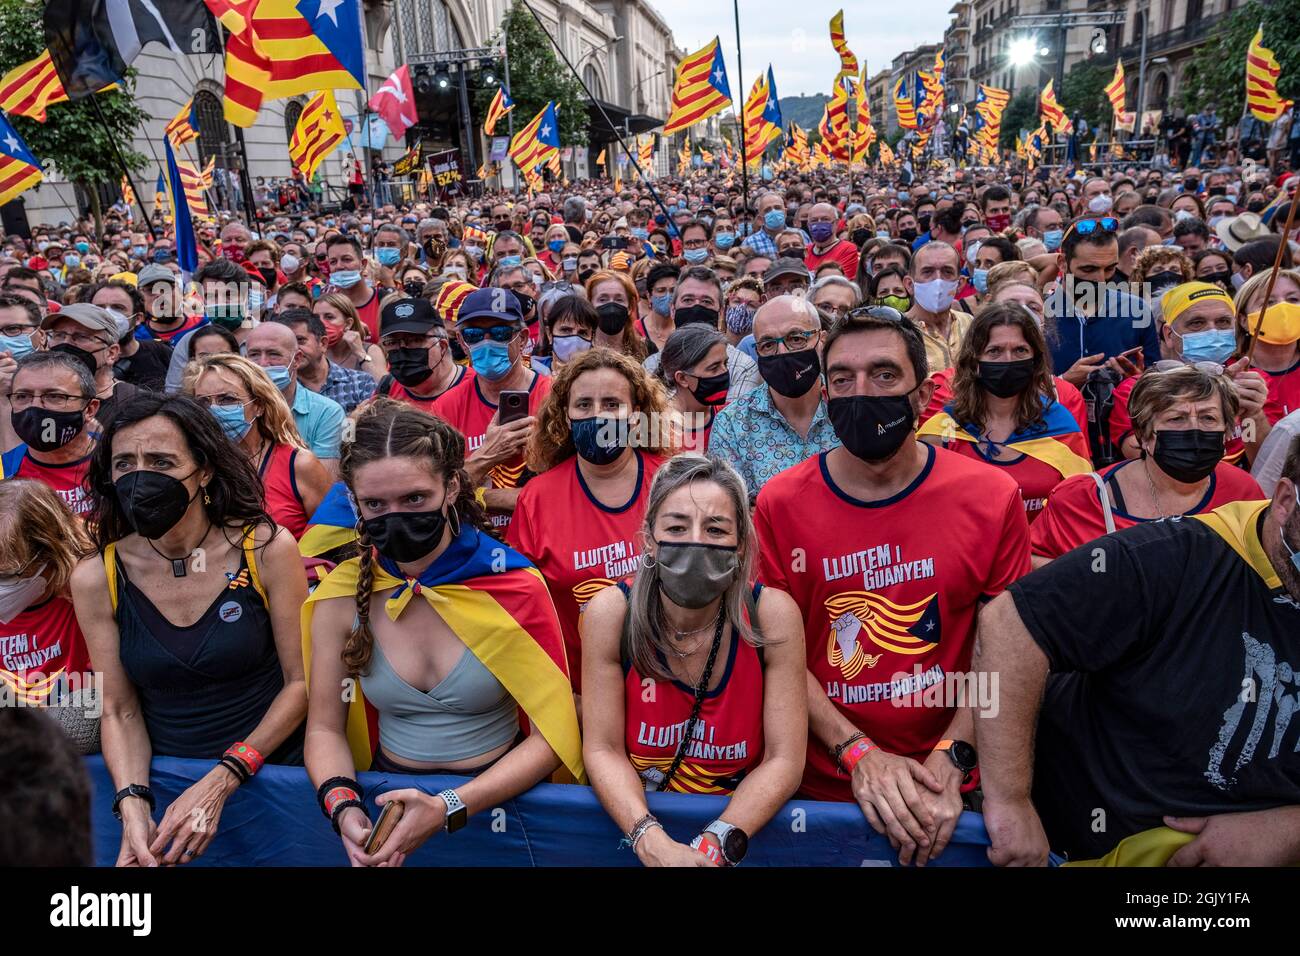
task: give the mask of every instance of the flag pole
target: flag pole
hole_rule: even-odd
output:
[[[252,190],[251,176],[249,170],[249,161],[242,127],[234,125],[236,141],[241,156],[240,183],[244,201],[243,205],[248,221],[248,228],[253,231],[256,227],[256,212]]]
[[[116,137],[109,125],[98,101],[98,93],[88,96],[98,119],[108,138],[114,155],[125,179],[138,199],[140,194],[116,142]],[[145,216],[145,224],[152,241],[157,241],[157,236],[150,218]]]
[[[750,212],[748,197],[749,190],[748,177],[747,139],[745,129],[744,105],[746,97],[745,88],[745,79],[741,57],[740,25],[738,0],[733,0],[736,35],[738,80],[740,84],[741,107],[737,117],[741,144],[742,190],[744,206],[747,216]],[[735,107],[735,99],[733,98],[733,112]]]
[[[1258,319],[1250,334],[1250,342],[1246,356],[1248,369],[1253,359],[1253,354],[1261,332],[1270,297],[1283,260],[1293,226],[1295,222],[1297,206],[1300,206],[1300,189],[1293,188],[1287,217],[1281,237],[1273,266],[1265,289]]]
[[[673,223],[672,215],[664,203],[658,192],[642,170],[635,156],[599,101],[594,96],[591,90],[570,61],[561,46],[552,38],[543,21],[527,0],[521,0],[522,5],[527,9],[570,71],[581,86],[589,99],[597,108],[614,134],[629,159],[629,161],[651,193],[652,197],[665,217],[666,224]]]

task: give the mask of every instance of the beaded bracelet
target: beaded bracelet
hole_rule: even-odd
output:
[[[361,784],[354,779],[341,776],[337,776],[328,779],[321,784],[317,791],[317,800],[323,814],[329,819],[331,813],[326,809],[325,802],[326,795],[337,786],[343,786],[355,791],[359,800],[364,800],[365,791]]]
[[[330,821],[335,833],[341,835],[340,825],[338,821],[343,811],[351,807],[356,807],[360,809],[365,813],[365,808],[363,803],[357,799],[347,799],[336,804],[330,817]]]

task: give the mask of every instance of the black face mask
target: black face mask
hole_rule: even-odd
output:
[[[403,290],[412,298],[420,298],[424,287],[424,283],[414,280],[403,283]]]
[[[716,329],[719,323],[719,313],[717,309],[702,305],[693,305],[676,308],[673,316],[675,328],[681,328],[689,324],[696,323],[703,324]]]
[[[257,271],[264,280],[268,289],[272,288],[275,284],[276,276],[276,269],[271,267],[259,267]]]
[[[870,238],[872,234],[870,230],[864,228],[853,230],[850,237],[852,242],[856,245],[860,247]]]
[[[698,377],[695,385],[690,391],[699,403],[707,407],[719,407],[725,404],[727,393],[730,387],[730,376],[729,371],[724,371],[716,375],[704,377]]]
[[[1208,188],[1207,193],[1210,196],[1221,196],[1226,195],[1226,187],[1221,185]]]
[[[1211,273],[1200,277],[1198,281],[1214,284],[1218,284],[1226,290],[1231,282],[1232,270],[1225,270],[1217,272]]]
[[[454,362],[461,363],[468,360],[468,355],[464,349],[460,344],[458,338],[453,338],[449,340],[449,347]]]
[[[160,538],[175,526],[185,515],[193,500],[182,480],[160,472],[136,470],[115,481],[114,489],[118,502],[128,523],[142,537],[153,540]]]
[[[892,458],[913,433],[915,414],[909,393],[904,395],[880,396],[855,395],[832,398],[827,403],[828,416],[836,435],[849,453],[866,462],[877,463]]]
[[[629,321],[629,312],[626,306],[616,302],[609,302],[597,307],[598,327],[601,332],[608,336],[614,336],[622,333]]]
[[[514,294],[520,305],[521,313],[524,317],[526,322],[531,323],[536,321],[536,315],[534,310],[535,300],[530,295],[516,291]]]
[[[577,274],[578,282],[585,285],[588,280],[595,274],[596,270],[588,268],[580,271]]]
[[[1157,430],[1153,458],[1160,469],[1177,481],[1193,485],[1212,473],[1224,454],[1225,432],[1196,429],[1181,430]]]
[[[931,215],[922,215],[918,217],[919,230],[926,231],[930,230],[931,220]]]
[[[1026,359],[1017,361],[1003,362],[980,361],[977,379],[980,385],[993,395],[1000,398],[1009,398],[1022,393],[1032,382],[1034,374],[1034,359]]]
[[[1190,177],[1184,180],[1184,190],[1187,192],[1194,192],[1198,189],[1199,183],[1199,179]]]
[[[1148,275],[1145,281],[1151,286],[1154,291],[1157,291],[1181,284],[1184,281],[1181,273],[1166,271]]]
[[[570,429],[576,452],[581,458],[594,465],[607,465],[619,458],[628,443],[627,430],[627,421],[623,419],[598,416],[570,421]]]
[[[389,370],[396,381],[407,388],[417,386],[429,378],[433,371],[429,364],[429,348],[398,348],[388,353]]]
[[[69,343],[63,343],[48,350],[52,352],[58,352],[70,355],[81,361],[89,370],[93,377],[98,371],[98,362],[94,353],[80,348]]]
[[[785,352],[769,356],[759,356],[757,362],[761,377],[773,391],[785,397],[796,398],[803,396],[817,383],[821,368],[816,348],[808,348],[800,351]]]
[[[917,238],[918,234],[917,229],[908,227],[900,230],[898,237],[909,243],[913,242]]]
[[[73,440],[82,432],[85,423],[83,410],[67,411],[52,411],[32,405],[21,411],[11,412],[11,423],[15,432],[29,447],[41,452],[49,452],[64,446]]]
[[[393,512],[363,520],[363,528],[375,547],[383,557],[398,563],[411,563],[433,552],[440,545],[447,523],[446,515],[441,510],[426,512]]]

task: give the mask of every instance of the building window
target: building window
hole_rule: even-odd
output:
[[[215,157],[216,167],[228,167],[227,155],[231,141],[229,126],[225,121],[220,98],[208,90],[197,90],[194,95],[194,108],[199,124],[199,158],[201,166],[205,165],[210,157]]]
[[[295,130],[304,108],[302,103],[297,101],[290,101],[285,105],[284,118],[286,136],[286,140],[291,142]]]
[[[463,49],[465,44],[444,0],[397,0],[397,18],[401,39],[401,56],[404,61],[415,55]]]

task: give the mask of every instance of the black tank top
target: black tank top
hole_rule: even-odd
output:
[[[115,617],[119,632],[119,653],[124,670],[134,684],[154,755],[217,760],[234,742],[243,740],[255,729],[284,685],[267,605],[256,585],[245,547],[239,569],[197,622],[187,628],[171,624],[143,592],[130,583],[120,558],[112,554],[116,584]],[[304,727],[300,725],[268,759],[268,763],[302,765]]]

